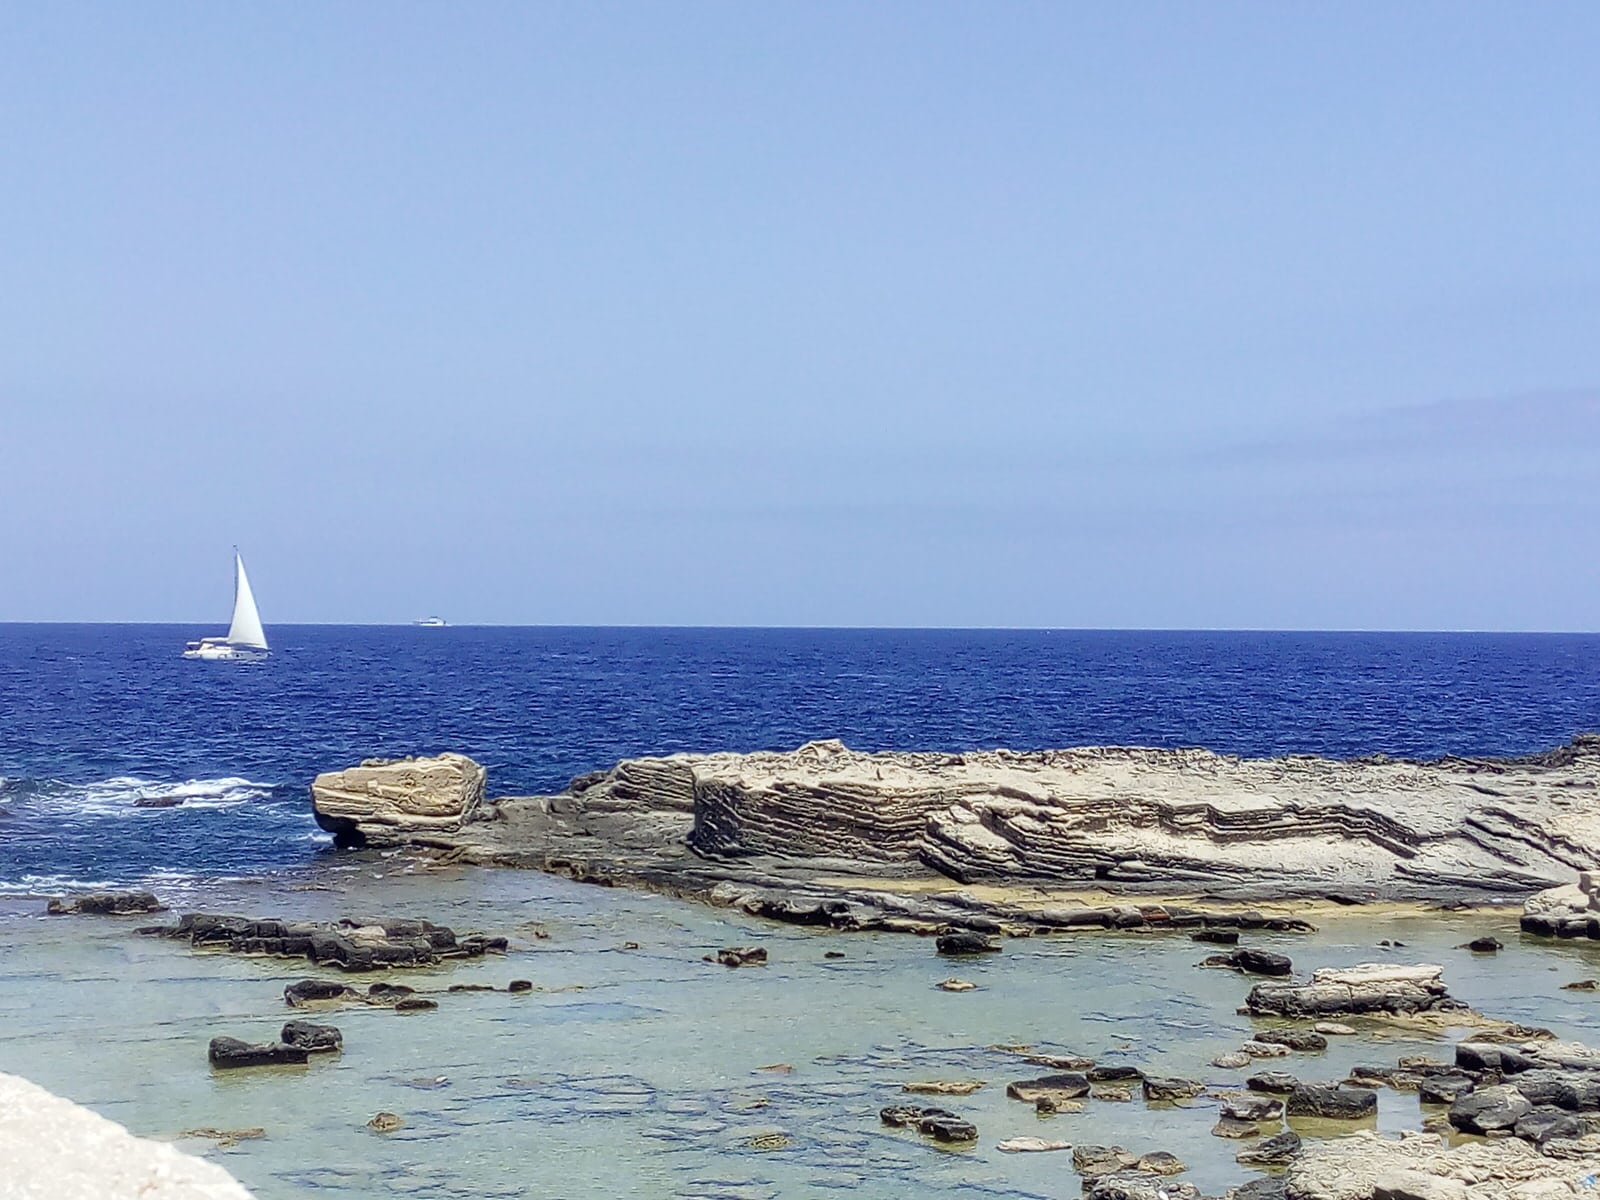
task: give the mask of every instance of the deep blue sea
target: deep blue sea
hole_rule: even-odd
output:
[[[1600,726],[1600,635],[538,628],[271,627],[272,657],[256,666],[183,661],[181,644],[210,630],[182,626],[0,625],[0,890],[52,889],[72,882],[123,883],[293,869],[328,851],[309,814],[307,784],[316,773],[372,757],[459,750],[487,764],[494,795],[559,790],[570,777],[636,754],[789,747],[827,736],[861,749],[1045,748],[1090,744],[1194,745],[1236,754],[1507,754],[1543,749]],[[175,797],[176,807],[142,807],[136,802]]]

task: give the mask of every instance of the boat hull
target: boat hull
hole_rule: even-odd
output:
[[[225,643],[204,642],[199,645],[186,648],[182,653],[182,658],[199,661],[220,662],[257,662],[265,660],[268,656],[268,650],[236,646]]]

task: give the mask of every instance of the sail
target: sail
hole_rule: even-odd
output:
[[[267,649],[267,644],[257,608],[241,557],[236,553],[236,588],[235,603],[227,640],[230,645],[257,649]]]

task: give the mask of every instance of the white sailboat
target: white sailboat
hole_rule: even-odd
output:
[[[242,559],[236,548],[235,555],[235,599],[230,629],[225,637],[211,637],[187,643],[183,653],[184,658],[211,661],[259,661],[267,657],[268,647],[259,614]]]

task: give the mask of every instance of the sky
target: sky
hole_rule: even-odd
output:
[[[938,3],[875,3],[140,5],[86,3],[0,6],[0,619],[227,622],[233,545],[243,549],[265,622],[389,622],[438,613],[453,623],[1600,630],[1600,6]]]

